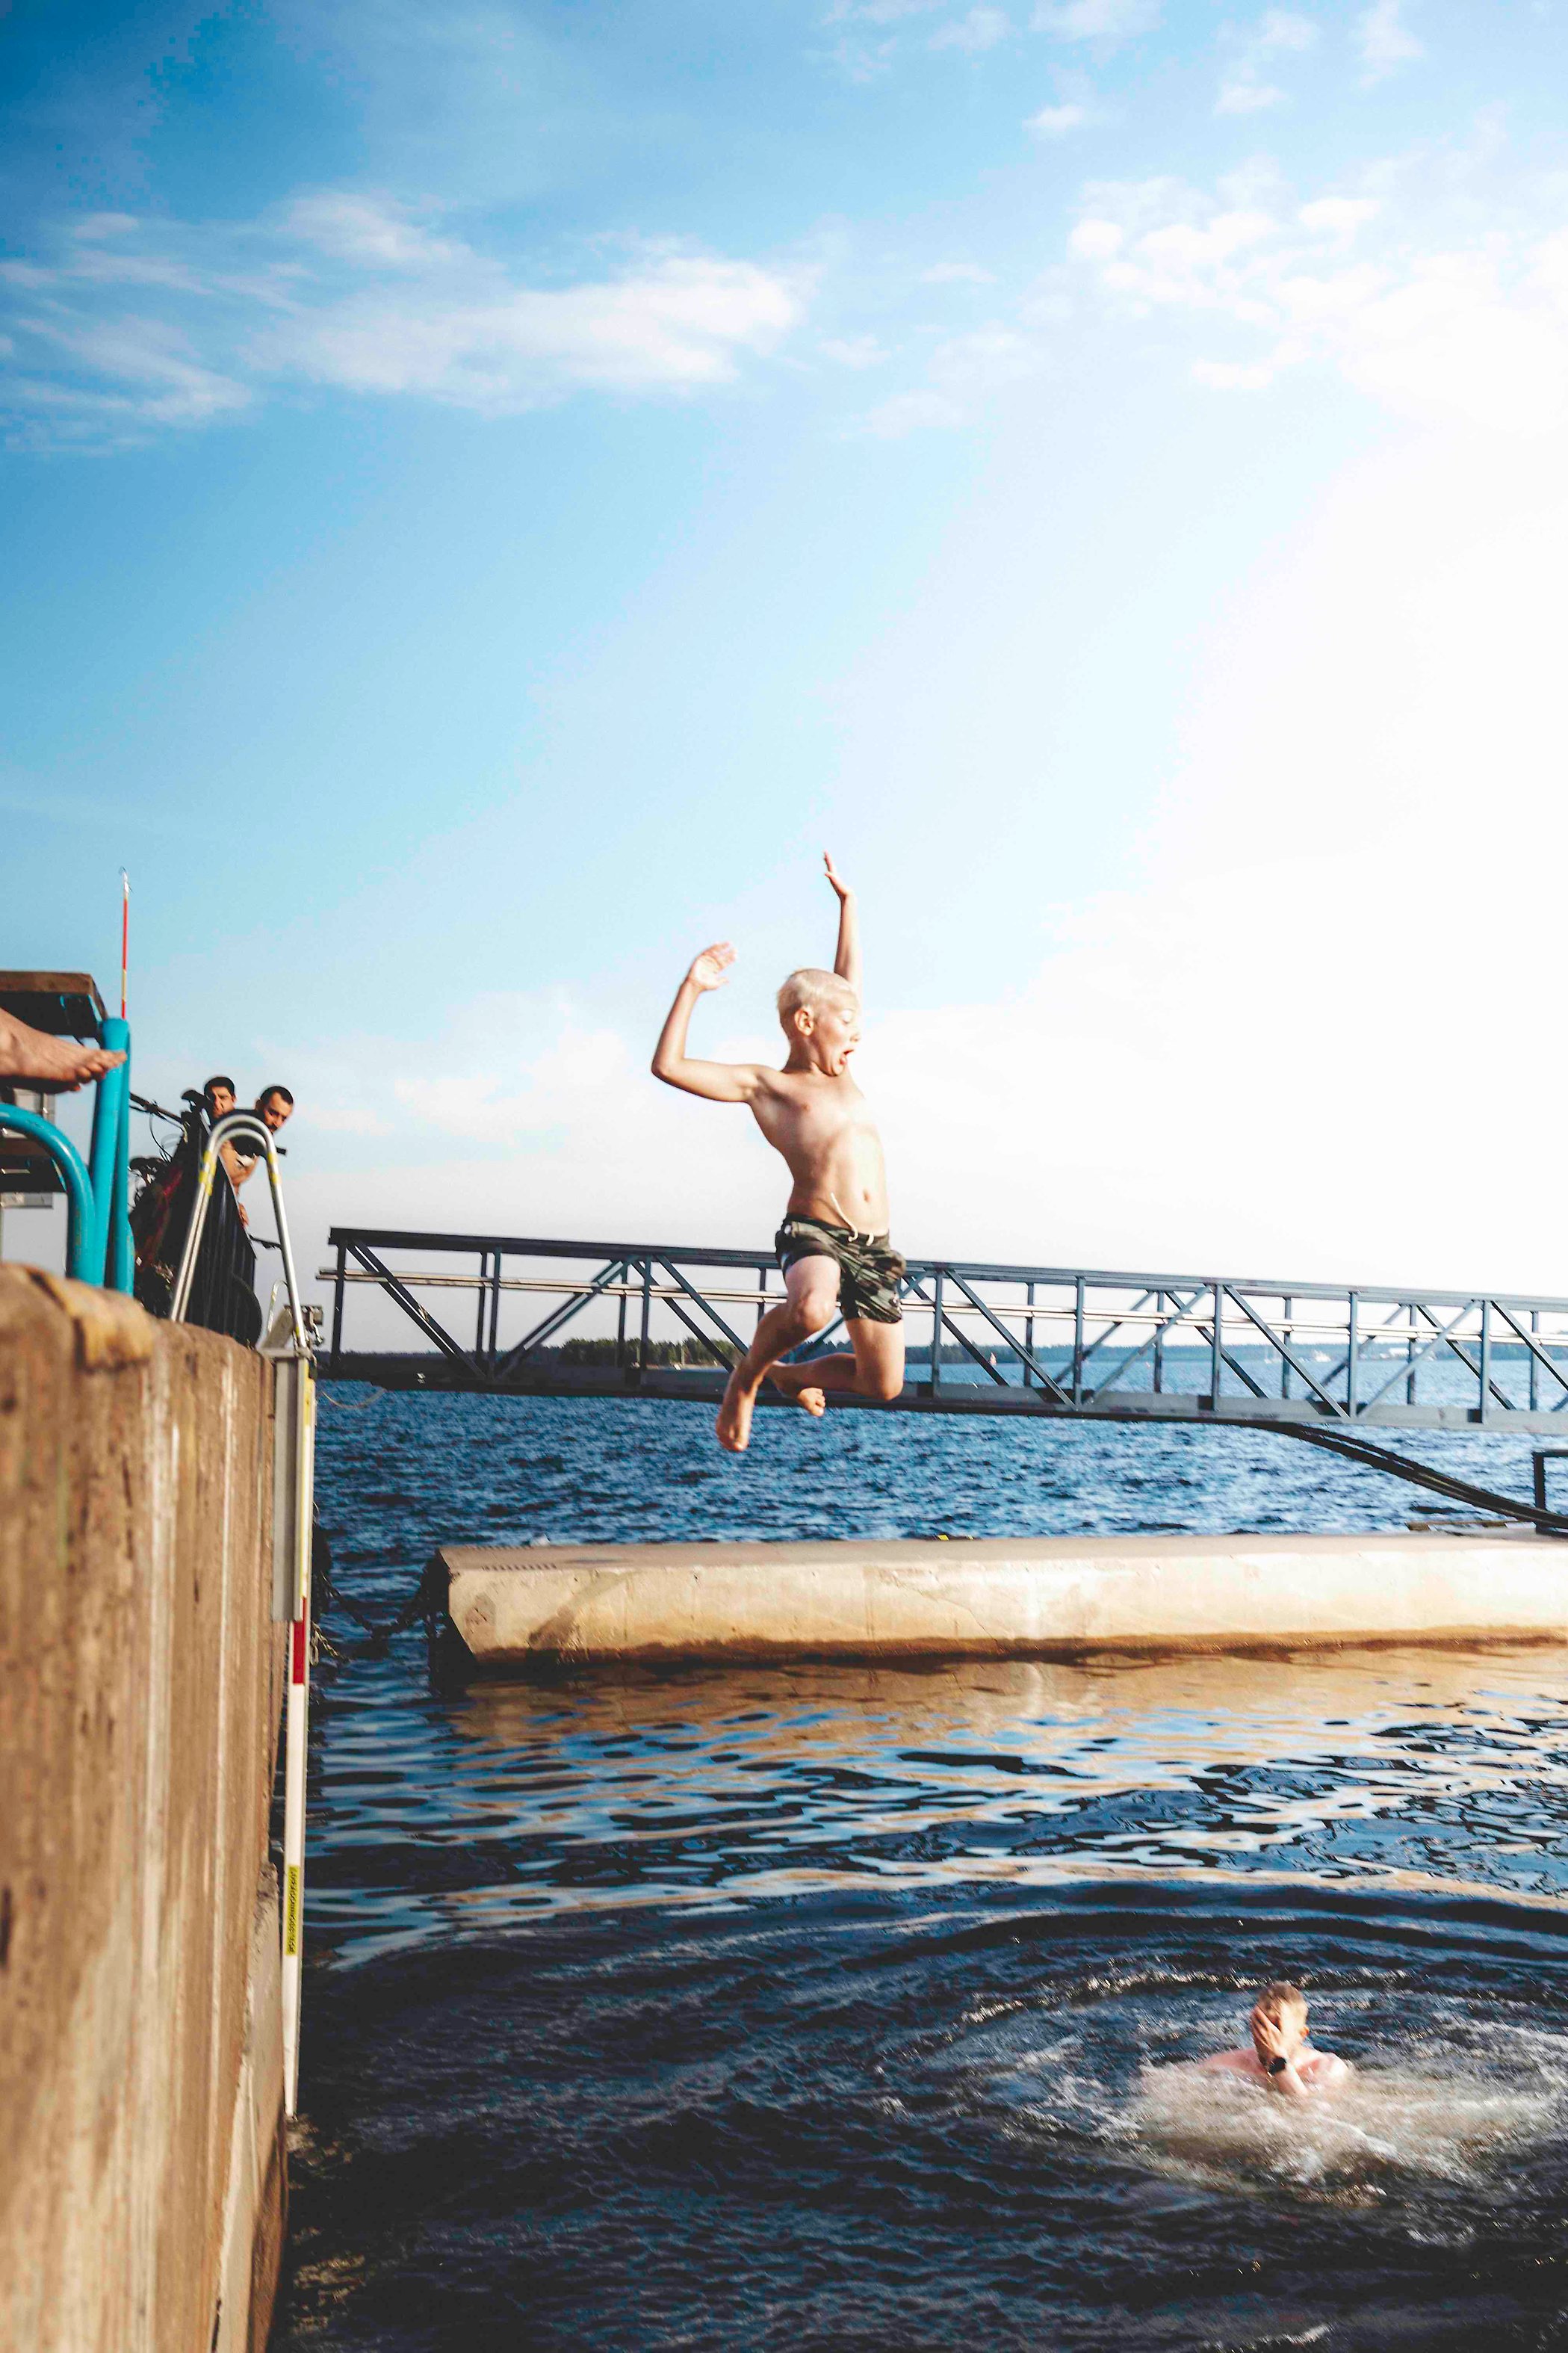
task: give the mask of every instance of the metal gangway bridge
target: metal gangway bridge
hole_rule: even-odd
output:
[[[1559,1449],[1532,1449],[1534,1494],[1529,1504],[1473,1484],[1363,1435],[1376,1429],[1558,1437],[1568,1454],[1568,1298],[910,1259],[902,1288],[910,1355],[904,1392],[888,1404],[831,1395],[833,1410],[1027,1416],[1268,1429],[1395,1474],[1465,1504],[1568,1535],[1568,1516],[1548,1509],[1547,1466]],[[772,1252],[752,1250],[338,1227],[328,1237],[334,1261],[320,1272],[332,1289],[330,1342],[317,1366],[321,1380],[498,1396],[632,1397],[718,1400],[730,1366],[784,1285]],[[395,1308],[422,1344],[416,1347],[350,1345],[346,1324],[363,1325],[366,1293]],[[795,1354],[794,1362],[844,1344],[838,1322]]]

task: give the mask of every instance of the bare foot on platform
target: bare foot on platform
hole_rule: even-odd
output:
[[[16,1017],[0,1012],[0,1081],[18,1082],[47,1092],[73,1091],[87,1082],[95,1080],[127,1059],[122,1051],[110,1051],[38,1031]]]
[[[787,1398],[800,1406],[815,1418],[821,1418],[826,1412],[826,1393],[812,1378],[812,1366],[808,1364],[797,1366],[774,1365],[770,1370],[768,1377],[775,1388]]]
[[[716,1422],[716,1431],[721,1446],[727,1451],[739,1453],[748,1449],[756,1393],[755,1389],[743,1384],[738,1368],[730,1377]]]

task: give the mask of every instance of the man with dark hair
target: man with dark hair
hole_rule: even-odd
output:
[[[209,1078],[203,1085],[203,1103],[210,1124],[215,1123],[236,1108],[237,1097],[235,1083],[231,1077],[219,1074]]]
[[[263,1089],[253,1106],[262,1123],[273,1135],[279,1134],[294,1110],[294,1096],[285,1086],[274,1083]],[[244,1141],[221,1146],[223,1159],[237,1196],[254,1170],[261,1155],[259,1150]],[[238,1205],[242,1223],[249,1223],[243,1205]]]

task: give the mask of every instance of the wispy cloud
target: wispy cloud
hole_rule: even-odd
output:
[[[1356,20],[1355,36],[1363,69],[1363,81],[1370,86],[1406,65],[1419,59],[1425,53],[1424,46],[1405,22],[1404,0],[1374,0]]]
[[[1275,8],[1267,10],[1243,36],[1224,75],[1215,101],[1215,112],[1221,114],[1251,114],[1283,103],[1287,92],[1269,78],[1280,58],[1302,53],[1313,47],[1319,35],[1312,20],[1289,10]]]
[[[1109,49],[1153,28],[1161,18],[1160,0],[1042,0],[1032,19],[1035,27],[1065,41],[1098,44]]]
[[[979,54],[990,49],[1007,37],[1013,29],[1011,20],[1002,9],[992,5],[977,5],[969,9],[966,14],[942,26],[931,37],[929,46],[933,49],[953,48],[968,54]]]
[[[1283,188],[1222,186],[1210,194],[1165,179],[1092,186],[1068,248],[1110,302],[1132,318],[1184,313],[1232,332],[1248,346],[1239,354],[1202,353],[1193,369],[1197,380],[1219,389],[1258,389],[1302,365],[1328,366],[1396,412],[1415,417],[1458,416],[1508,431],[1542,431],[1568,418],[1568,228],[1526,231],[1517,227],[1449,239],[1404,232],[1372,197],[1330,196],[1295,205]]]
[[[1084,71],[1058,66],[1052,69],[1050,78],[1055,89],[1055,100],[1026,119],[1025,128],[1037,138],[1054,141],[1108,119],[1098,101],[1094,84]]]
[[[619,267],[558,282],[529,282],[505,261],[384,195],[331,191],[302,195],[264,219],[234,229],[99,216],[58,237],[43,257],[0,267],[0,295],[9,346],[3,378],[5,404],[19,432],[46,439],[114,442],[161,427],[199,426],[243,412],[288,378],[363,395],[421,396],[495,416],[548,404],[584,390],[631,396],[692,394],[733,379],[745,359],[775,349],[805,313],[808,273],[667,245],[626,243]]]
[[[1058,104],[1046,106],[1026,120],[1025,127],[1037,136],[1052,140],[1063,137],[1089,123],[1094,118],[1089,109],[1079,103],[1067,101]]]
[[[956,427],[971,420],[978,405],[1005,387],[1040,375],[1048,364],[1047,351],[1040,338],[1006,321],[994,321],[971,332],[944,340],[932,353],[924,384],[895,395],[874,408],[863,421],[866,429],[881,438],[899,438],[912,432]]]

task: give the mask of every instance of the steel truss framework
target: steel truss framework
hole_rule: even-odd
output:
[[[1544,1450],[1538,1452],[1533,1503],[1500,1496],[1366,1442],[1356,1433],[1375,1427],[1568,1436],[1568,1299],[911,1259],[903,1286],[911,1370],[900,1398],[868,1410],[1036,1415],[1263,1427],[1295,1436],[1467,1503],[1568,1533],[1568,1518],[1546,1509]],[[346,1227],[331,1229],[332,1333],[320,1377],[395,1388],[521,1394],[716,1398],[762,1313],[782,1296],[782,1280],[770,1252]],[[356,1285],[393,1302],[426,1345],[401,1353],[350,1350],[343,1331]],[[590,1309],[615,1326],[590,1361],[568,1361],[560,1348],[572,1325]],[[501,1302],[519,1297],[543,1309],[517,1340],[500,1345]],[[656,1361],[655,1327],[688,1341],[710,1368]],[[452,1301],[472,1295],[471,1340],[449,1330]],[[796,1355],[798,1359],[846,1343],[837,1322]],[[446,1264],[396,1265],[411,1253]]]

